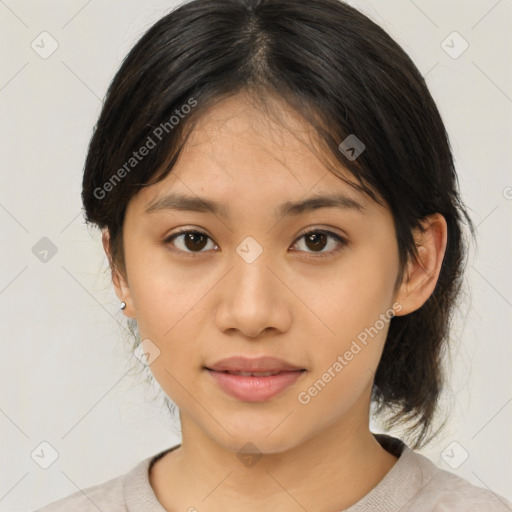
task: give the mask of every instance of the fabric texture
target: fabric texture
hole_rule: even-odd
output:
[[[512,512],[512,503],[489,490],[472,485],[466,480],[439,468],[424,456],[413,451],[400,440],[387,435],[375,434],[376,439],[389,452],[398,457],[397,461],[380,483],[358,502],[342,512],[502,512]],[[149,473],[152,464],[179,445],[143,460],[127,473],[97,485],[82,490],[39,509],[33,512],[167,512],[159,502],[150,484]]]

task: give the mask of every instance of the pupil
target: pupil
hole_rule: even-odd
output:
[[[199,233],[187,233],[185,239],[185,244],[187,248],[188,249],[193,251],[196,250],[200,251],[206,244],[206,237],[203,235]],[[202,239],[198,244],[196,238]]]
[[[325,246],[326,239],[326,235],[323,233],[315,233],[308,235],[306,238],[306,243],[308,247],[309,248],[313,250],[320,250],[324,248]]]

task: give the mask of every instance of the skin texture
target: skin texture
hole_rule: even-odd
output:
[[[438,213],[424,220],[425,233],[415,233],[420,260],[409,263],[402,283],[395,287],[399,269],[398,249],[392,215],[388,207],[382,207],[332,174],[311,148],[312,133],[294,112],[276,103],[282,122],[276,123],[241,94],[220,102],[200,119],[173,171],[165,180],[140,191],[128,204],[123,231],[126,268],[113,270],[113,281],[118,297],[127,303],[124,315],[137,319],[141,340],[148,339],[161,351],[150,367],[159,384],[180,409],[183,444],[156,463],[149,477],[158,499],[167,510],[232,511],[332,511],[348,507],[368,493],[391,468],[397,459],[381,448],[369,431],[369,407],[372,384],[387,334],[389,322],[305,405],[297,397],[309,388],[347,351],[359,334],[392,309],[398,316],[418,309],[434,291],[446,245],[446,221]],[[296,383],[277,396],[262,403],[244,402],[223,393],[203,367],[232,355],[279,357],[306,370]],[[162,210],[145,213],[146,207],[172,191],[224,202],[230,218],[210,213]],[[337,191],[359,203],[364,210],[331,207],[278,218],[273,210],[283,203]],[[167,244],[163,241],[181,228],[200,231],[208,236],[200,253],[181,236]],[[302,236],[311,229],[331,231],[346,239],[344,246],[329,236],[317,250]],[[250,235],[264,251],[250,264],[237,253],[237,247]],[[246,443],[253,443],[262,457],[249,467],[236,456]],[[102,238],[107,255],[111,254],[107,230]]]

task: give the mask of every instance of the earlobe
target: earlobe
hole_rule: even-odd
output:
[[[121,303],[120,309],[123,311],[124,315],[130,318],[135,318],[129,287],[126,279],[120,271],[116,267],[112,259],[112,254],[110,242],[110,234],[107,227],[102,230],[102,241],[104,250],[108,259],[111,272],[112,283],[114,287],[115,292]],[[123,303],[125,307],[122,307]]]
[[[403,279],[396,296],[396,301],[402,306],[397,316],[405,315],[419,309],[433,293],[438,280],[447,244],[447,226],[445,218],[437,212],[425,218],[421,223],[425,231],[415,230],[414,235],[418,256],[416,260],[409,261],[405,270]]]

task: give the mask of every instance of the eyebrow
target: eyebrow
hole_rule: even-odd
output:
[[[211,213],[223,218],[230,219],[229,207],[225,204],[206,198],[197,196],[193,197],[175,193],[172,193],[161,198],[154,200],[146,207],[145,212],[150,213],[159,211],[172,210],[186,211],[204,213]],[[274,214],[276,218],[289,215],[295,216],[322,208],[329,208],[334,207],[345,210],[354,210],[362,213],[365,209],[362,205],[353,199],[342,194],[337,194],[328,195],[319,195],[308,198],[304,200],[283,202],[275,211]]]

